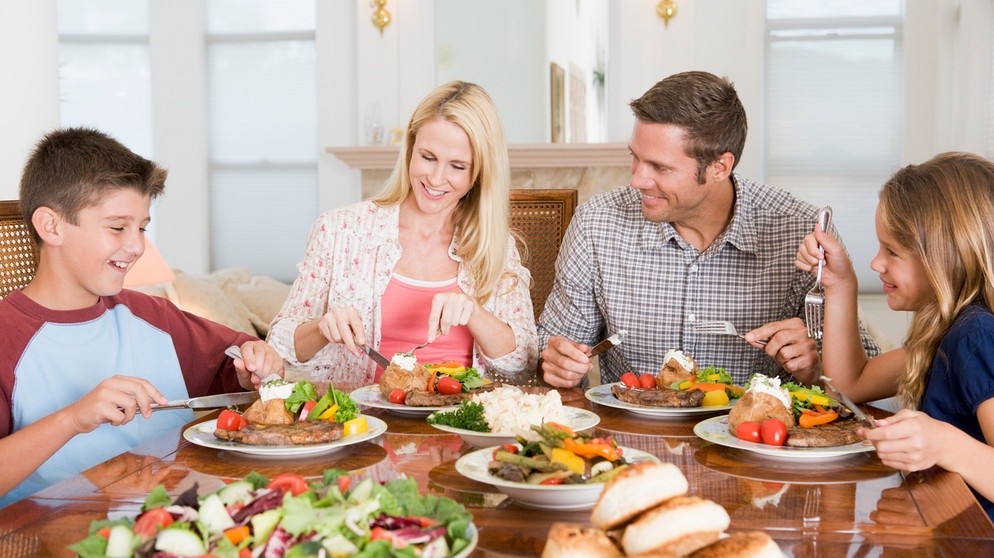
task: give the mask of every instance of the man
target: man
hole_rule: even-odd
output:
[[[793,266],[797,246],[813,228],[819,208],[799,200],[782,190],[754,183],[732,173],[742,154],[747,132],[746,114],[731,83],[710,73],[694,71],[666,77],[630,104],[636,119],[629,147],[633,157],[631,185],[593,197],[578,208],[565,236],[557,262],[557,277],[538,324],[543,380],[556,387],[578,386],[593,367],[588,352],[593,344],[616,331],[627,330],[625,342],[600,356],[601,383],[616,382],[625,371],[657,374],[668,349],[681,349],[700,365],[725,368],[740,385],[757,372],[810,382],[817,379],[820,363],[816,341],[808,337],[803,320],[805,295],[815,280]],[[696,333],[694,323],[712,320],[729,320],[746,337]],[[878,354],[879,347],[861,327],[862,340],[869,353]]]

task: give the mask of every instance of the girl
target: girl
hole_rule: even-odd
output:
[[[890,309],[915,312],[903,346],[868,360],[857,331],[857,280],[847,255],[836,239],[817,228],[798,248],[796,267],[814,271],[820,258],[825,260],[822,279],[826,291],[822,370],[840,390],[858,402],[898,395],[905,409],[877,423],[877,428],[863,430],[863,436],[872,441],[883,464],[907,471],[921,470],[936,465],[960,474],[974,490],[988,515],[994,519],[994,480],[988,471],[994,452],[994,374],[994,162],[969,153],[943,153],[922,164],[908,166],[898,171],[882,188],[876,213],[876,228],[880,249],[870,266],[879,273]]]

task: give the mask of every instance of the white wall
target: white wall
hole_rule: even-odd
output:
[[[54,0],[36,0],[28,2],[5,1],[0,3],[0,75],[4,76],[4,85],[0,90],[0,121],[2,125],[0,136],[0,199],[16,199],[23,165],[39,136],[59,125],[58,47]]]
[[[403,127],[416,104],[436,83],[435,0],[405,0],[386,4],[395,17],[382,36],[370,21],[371,9],[368,0],[317,2],[318,99],[319,211],[360,200],[360,175],[323,150],[330,145],[360,145],[363,109],[369,102],[379,102],[386,127]],[[666,29],[655,13],[656,0],[611,1],[607,75],[608,141],[628,142],[632,119],[627,103],[664,76],[688,69],[702,69],[730,77],[735,83],[753,126],[739,170],[762,180],[761,139],[764,30],[762,0],[698,0],[680,3],[679,12]],[[200,0],[150,0],[155,122],[155,158],[171,170],[166,196],[156,205],[156,240],[167,261],[190,272],[208,271],[209,198],[206,185],[205,87],[203,81],[203,42],[199,38]],[[905,161],[918,163],[939,151],[958,149],[986,152],[985,130],[991,120],[987,87],[991,67],[991,22],[994,4],[988,0],[913,0],[907,5]],[[5,0],[0,3],[0,47],[4,47],[0,65],[6,86],[0,89],[0,198],[14,198],[25,155],[42,134],[59,124],[58,67],[55,0]],[[182,25],[188,31],[180,41],[168,44],[158,40],[161,27]],[[548,85],[523,87],[519,94],[548,99]]]

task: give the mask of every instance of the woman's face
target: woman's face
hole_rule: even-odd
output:
[[[430,214],[446,214],[452,211],[460,199],[468,193],[472,186],[471,182],[473,161],[471,145],[467,134],[457,125],[442,118],[438,118],[423,125],[417,132],[409,165],[410,180],[417,205],[422,212]]]
[[[934,293],[928,281],[921,259],[907,247],[899,244],[884,224],[878,208],[876,215],[876,231],[879,242],[879,250],[869,266],[879,273],[887,299],[888,305],[892,310],[915,311],[921,309],[926,302],[934,298]]]

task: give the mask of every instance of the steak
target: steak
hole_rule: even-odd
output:
[[[786,445],[791,447],[814,448],[834,447],[847,445],[859,442],[863,439],[855,432],[862,424],[859,420],[851,419],[838,419],[830,423],[807,428],[796,426],[788,428]]]
[[[705,395],[704,391],[698,389],[690,390],[656,389],[641,389],[627,388],[620,384],[616,384],[611,387],[612,394],[621,401],[632,404],[647,406],[677,408],[700,407]]]
[[[455,394],[430,393],[426,391],[418,390],[409,391],[404,402],[407,406],[419,407],[452,406],[460,405],[462,401],[470,399],[474,394],[491,391],[502,386],[497,382],[493,382],[467,392],[463,392]]]
[[[331,442],[340,439],[343,434],[343,424],[324,420],[316,420],[282,424],[265,425],[261,424],[250,424],[238,431],[216,429],[214,435],[218,438],[258,446],[280,446],[311,445]]]

